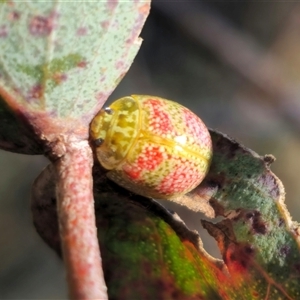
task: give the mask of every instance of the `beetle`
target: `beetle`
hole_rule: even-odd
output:
[[[108,178],[125,188],[137,194],[147,197],[159,199],[172,199],[185,194],[195,188],[203,179],[208,171],[212,155],[212,144],[209,132],[202,120],[187,108],[175,102],[155,96],[141,95],[133,95],[118,99],[108,107],[103,109],[95,116],[90,125],[90,136],[98,160],[103,167],[108,170],[107,174]]]

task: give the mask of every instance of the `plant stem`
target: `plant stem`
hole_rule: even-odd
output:
[[[92,170],[93,159],[92,152],[87,141],[74,142],[66,143],[66,153],[55,163],[57,175],[57,203],[60,232],[64,261],[66,266],[69,289],[70,299],[99,299],[103,300],[108,299],[101,262],[101,258],[97,235],[97,229],[95,223]]]

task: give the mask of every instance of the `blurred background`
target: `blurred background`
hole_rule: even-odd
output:
[[[181,103],[188,107],[201,117],[208,127],[216,129],[229,135],[261,155],[272,154],[277,158],[271,169],[283,182],[287,195],[286,203],[294,219],[300,220],[299,200],[300,196],[300,185],[297,176],[300,169],[300,32],[300,3],[296,1],[290,2],[271,2],[250,1],[245,2],[211,1],[154,1],[151,12],[141,35],[144,41],[140,51],[128,73],[110,98],[112,100],[129,94],[147,94],[161,96]],[[0,151],[0,299],[67,299],[64,270],[62,264],[55,254],[42,241],[33,228],[29,206],[31,184],[41,170],[49,162],[43,157],[27,156]],[[198,230],[203,240],[206,250],[214,256],[220,257],[216,244],[201,227],[200,222],[201,215],[192,213],[186,209],[165,203],[182,217],[190,228]]]

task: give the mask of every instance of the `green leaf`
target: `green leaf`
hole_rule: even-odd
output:
[[[74,133],[82,137],[87,138],[89,122],[110,95],[129,68],[141,44],[141,40],[138,36],[148,13],[150,0],[126,1],[72,1],[54,0],[52,1],[14,1],[2,2],[0,6],[0,94],[10,108],[12,112],[20,112],[26,117],[36,133],[41,134],[45,140],[55,137],[65,132]]]
[[[210,203],[214,208],[216,215],[226,217],[222,221],[215,224],[207,221],[201,222],[211,235],[215,237],[219,244],[225,262],[231,274],[243,287],[243,295],[249,299],[255,295],[259,299],[300,299],[300,293],[300,231],[299,224],[292,221],[284,203],[284,189],[282,183],[270,170],[270,163],[275,159],[271,156],[259,157],[256,153],[240,145],[236,142],[218,133],[211,132],[214,146],[214,156],[210,172],[201,186],[194,192],[204,194],[208,187],[216,187],[216,193],[210,198]]]
[[[214,155],[211,168],[204,182],[187,196],[195,199],[195,194],[204,196],[209,192],[210,202],[218,216],[222,216],[223,220],[217,223],[202,221],[203,226],[216,238],[224,258],[224,264],[208,255],[202,247],[201,239],[195,232],[189,231],[178,216],[169,212],[156,202],[133,194],[109,181],[99,166],[94,166],[94,191],[96,211],[96,219],[106,281],[110,299],[193,299],[299,299],[300,281],[299,263],[300,259],[299,242],[299,226],[292,222],[283,204],[284,191],[281,182],[270,170],[269,165],[273,158],[271,156],[261,157],[222,134],[211,131],[214,150]],[[54,174],[49,166],[35,183],[33,198],[33,215],[37,230],[50,246],[60,253],[60,248],[56,218]]]
[[[171,214],[155,201],[134,195],[108,180],[99,167],[95,165],[94,170],[95,179],[94,184],[94,190],[97,228],[105,277],[108,287],[109,299],[122,299],[126,300],[145,299],[207,299],[222,299],[219,293],[225,293],[223,287],[218,288],[220,278],[226,279],[226,275],[222,272],[223,263],[210,257],[202,248],[199,236],[194,232],[189,231],[176,214]],[[49,245],[59,253],[61,252],[59,238],[57,219],[57,211],[55,203],[55,175],[53,166],[49,165],[35,181],[32,197],[32,209],[35,226],[42,237]]]

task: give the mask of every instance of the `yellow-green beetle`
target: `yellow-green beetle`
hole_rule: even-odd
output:
[[[116,100],[108,107],[100,111],[93,119],[90,126],[90,136],[95,148],[96,155],[101,165],[109,171],[107,175],[111,180],[133,192],[148,197],[160,199],[171,199],[187,193],[198,185],[203,179],[208,171],[212,155],[212,144],[209,132],[205,125],[195,114],[185,107],[172,101],[153,96],[141,95],[133,95]]]

